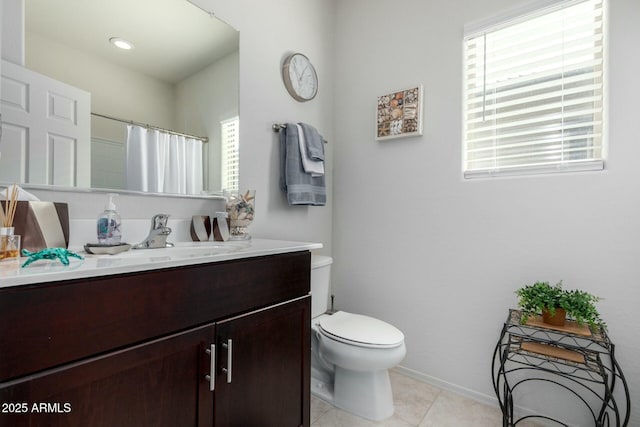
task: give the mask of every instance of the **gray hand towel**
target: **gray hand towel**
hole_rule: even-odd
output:
[[[281,162],[280,185],[281,189],[286,193],[288,201],[290,205],[306,205],[325,206],[326,200],[325,177],[321,176],[314,177],[304,171],[301,158],[298,136],[298,130],[296,124],[287,124],[286,128],[281,130],[279,135],[280,141],[280,158]]]
[[[303,129],[307,150],[307,155],[311,160],[322,161],[324,160],[324,140],[317,130],[312,126],[308,124],[302,123],[298,123]]]

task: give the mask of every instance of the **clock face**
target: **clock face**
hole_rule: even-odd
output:
[[[303,102],[311,100],[316,96],[318,88],[318,82],[316,73],[313,66],[307,57],[298,53],[288,57],[283,66],[283,77],[285,85],[287,89],[294,99]]]

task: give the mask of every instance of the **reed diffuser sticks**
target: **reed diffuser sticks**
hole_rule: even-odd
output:
[[[13,222],[18,204],[17,200],[19,192],[18,186],[14,184],[10,195],[9,192],[9,188],[6,189],[6,195],[4,209],[0,209],[1,214],[0,217],[0,260],[7,259],[18,259],[20,255],[20,236],[14,234]]]
[[[17,199],[19,191],[18,186],[14,184],[11,193],[11,197],[9,197],[9,187],[6,188],[6,197],[5,201],[3,221],[2,226],[5,227],[12,227],[14,218],[18,203],[17,204]]]

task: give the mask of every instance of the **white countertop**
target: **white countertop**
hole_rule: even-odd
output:
[[[255,238],[245,242],[193,242],[177,243],[175,248],[131,250],[117,255],[94,255],[86,254],[83,249],[71,250],[84,257],[84,260],[69,258],[69,265],[65,266],[58,260],[38,260],[24,268],[20,267],[27,259],[0,261],[0,288],[91,277],[95,277],[207,263],[291,252],[312,250],[322,248],[322,243],[295,242]]]

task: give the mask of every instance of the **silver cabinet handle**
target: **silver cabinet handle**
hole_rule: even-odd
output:
[[[211,344],[210,349],[206,349],[205,352],[210,355],[210,374],[204,376],[210,383],[210,391],[214,392],[215,388],[215,375],[216,363],[215,344]]]
[[[227,363],[228,367],[226,368],[222,368],[222,371],[226,373],[227,377],[227,383],[231,383],[232,381],[232,362],[233,358],[232,353],[233,349],[232,344],[232,339],[228,339],[227,342],[222,344],[223,348],[227,349],[228,355],[228,361]]]

